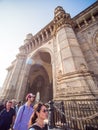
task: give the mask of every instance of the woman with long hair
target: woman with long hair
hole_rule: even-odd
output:
[[[29,130],[48,130],[47,123],[46,125],[44,121],[48,118],[48,113],[47,106],[44,104],[40,102],[34,105],[34,112],[33,112],[29,122]]]

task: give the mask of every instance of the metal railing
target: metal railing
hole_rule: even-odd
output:
[[[94,99],[88,100],[88,99],[86,100],[68,100],[63,102],[53,101],[49,102],[49,128],[54,128],[58,127],[60,128],[64,128],[64,130],[70,129],[73,130],[98,130],[98,101]]]

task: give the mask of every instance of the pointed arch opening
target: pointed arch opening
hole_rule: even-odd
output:
[[[51,57],[49,53],[47,52],[42,51],[38,51],[32,58],[32,63],[29,73],[27,84],[26,91],[26,95],[29,92],[31,92],[35,94],[36,96],[36,101],[48,102],[48,101],[53,99],[53,87],[52,72]]]

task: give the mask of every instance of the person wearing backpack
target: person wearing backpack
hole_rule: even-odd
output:
[[[45,122],[46,119],[47,121],[48,117],[48,110],[46,105],[41,102],[40,102],[34,105],[34,112],[33,112],[29,122],[29,130],[48,130],[48,126]]]
[[[28,124],[31,116],[33,112],[33,110],[32,103],[33,103],[35,99],[35,95],[31,94],[33,93],[28,93],[30,94],[27,94],[26,99],[26,103],[20,107],[16,116],[15,122],[13,126],[13,129],[16,130],[28,130]]]

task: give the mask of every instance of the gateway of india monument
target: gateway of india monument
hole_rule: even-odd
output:
[[[44,102],[48,102],[50,100],[57,100],[80,99],[98,99],[98,0],[96,2],[75,16],[75,17],[71,18],[70,14],[65,11],[60,5],[54,11],[54,17],[52,21],[43,28],[37,33],[33,36],[30,32],[26,37],[23,44],[19,48],[19,52],[16,57],[16,59],[12,63],[7,69],[8,73],[4,82],[1,93],[0,100],[5,99],[15,99],[18,101],[25,100],[25,95],[30,92],[36,95],[37,100],[40,100]]]

